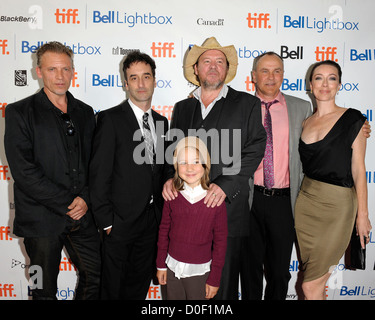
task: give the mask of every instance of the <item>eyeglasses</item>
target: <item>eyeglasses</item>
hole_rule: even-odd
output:
[[[68,125],[66,134],[69,136],[73,136],[75,133],[74,125],[69,115],[70,114],[64,113],[60,115],[61,119]]]

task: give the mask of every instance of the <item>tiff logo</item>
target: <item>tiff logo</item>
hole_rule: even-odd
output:
[[[76,18],[78,18],[78,9],[61,9],[61,11],[60,13],[60,9],[56,9],[56,11],[54,15],[56,16],[56,23],[61,24],[71,24],[69,23],[76,24],[80,24],[80,21]]]
[[[0,226],[0,240],[4,240],[9,241],[14,240],[9,236],[10,232],[10,228],[9,226],[5,227],[6,226]]]
[[[159,291],[159,287],[157,286],[150,286],[148,291],[148,295],[147,298],[150,299],[161,299],[161,297]]]
[[[9,51],[6,50],[6,49],[8,46],[8,40],[1,40],[0,38],[0,51],[2,55],[9,55]]]
[[[0,297],[16,297],[16,294],[13,293],[14,289],[14,285],[12,284],[0,284]]]
[[[64,260],[60,262],[60,268],[59,266],[60,271],[77,271],[77,269],[74,265],[71,259],[69,258],[68,260],[65,256],[63,259]]]
[[[248,13],[248,17],[246,18],[248,21],[248,27],[251,28],[266,28],[270,29],[271,27],[271,25],[269,25],[269,18],[270,14],[268,13]]]
[[[174,105],[162,105],[154,106],[153,104],[152,109],[157,112],[161,115],[165,117],[169,120],[171,120],[171,118],[173,110]]]
[[[9,167],[7,165],[3,166],[5,165],[0,165],[0,181],[3,180],[10,180],[10,176],[9,178],[7,174],[9,171]]]
[[[7,104],[8,103],[0,103],[0,116],[1,118],[5,118],[5,111]]]
[[[251,80],[250,76],[247,76],[245,81],[246,87],[246,91],[251,91],[249,92],[255,91],[255,83]]]
[[[160,41],[157,46],[155,42],[153,42],[151,47],[152,53],[152,57],[171,57],[175,58],[176,56],[177,55],[173,54],[174,47],[174,43],[172,42],[166,42],[162,44]]]
[[[77,72],[74,72],[74,75],[72,81],[72,87],[77,87],[78,89],[79,85],[76,81],[78,79],[77,74]]]
[[[316,57],[316,61],[323,61],[327,60],[338,61],[338,59],[336,59],[337,49],[337,47],[321,47],[321,50],[320,47],[316,47],[316,52],[315,50]]]

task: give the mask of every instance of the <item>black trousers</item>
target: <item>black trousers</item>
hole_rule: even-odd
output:
[[[155,274],[156,268],[155,264],[158,232],[158,227],[155,216],[154,207],[152,204],[146,209],[137,225],[133,229],[137,230],[130,237],[114,225],[110,234],[104,236],[103,251],[102,296],[102,300],[145,300],[152,278]]]
[[[31,274],[35,287],[32,291],[33,300],[56,300],[57,288],[57,281],[60,268],[61,256],[61,252],[64,246],[71,260],[78,271],[78,284],[76,288],[75,295],[75,300],[86,300],[99,299],[100,283],[100,239],[99,234],[92,220],[86,219],[86,215],[78,221],[74,221],[67,216],[68,223],[64,233],[59,235],[48,237],[28,237],[24,238],[24,242],[27,253],[30,259],[30,266],[39,266],[41,269],[34,269],[36,273]],[[42,284],[38,274],[38,270],[42,271]]]
[[[290,196],[267,196],[256,190],[254,191],[253,204],[250,213],[250,250],[249,254],[251,258],[250,273],[250,291],[249,298],[252,300],[261,300],[263,291],[263,274],[265,275],[266,281],[266,285],[264,297],[265,300],[285,300],[288,290],[288,284],[291,277],[289,270],[292,250],[295,239],[294,221],[292,212]]]
[[[247,237],[227,237],[227,248],[224,267],[223,268],[220,285],[217,295],[214,298],[214,300],[238,300],[240,296],[242,300],[248,300],[250,280],[249,276],[250,274],[250,266],[252,262],[249,252],[250,239]],[[239,282],[241,286],[241,295],[239,291]]]

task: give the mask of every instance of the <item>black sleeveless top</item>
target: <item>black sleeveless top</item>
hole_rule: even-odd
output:
[[[302,163],[304,174],[308,177],[312,179],[340,186],[351,188],[354,184],[351,169],[352,149],[352,145],[366,119],[360,111],[350,108],[343,113],[343,114],[337,121],[332,128],[323,139],[311,144],[306,144],[300,138],[299,147],[299,151]]]

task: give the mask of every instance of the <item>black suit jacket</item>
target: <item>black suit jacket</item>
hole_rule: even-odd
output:
[[[210,177],[210,181],[221,187],[227,196],[228,232],[229,236],[244,236],[249,234],[249,214],[248,201],[249,191],[248,180],[254,173],[263,157],[266,140],[266,135],[261,118],[261,113],[260,100],[252,95],[242,92],[237,91],[229,87],[227,95],[221,108],[219,116],[213,121],[207,121],[205,124],[205,130],[218,129],[219,141],[213,149],[209,150],[212,159],[214,154],[219,154],[219,158],[215,163],[213,158],[212,163]],[[194,98],[189,98],[175,104],[171,124],[171,134],[174,127],[184,132],[185,136],[189,134],[189,129],[194,128],[194,112],[200,112],[200,107],[196,108],[198,101]],[[228,154],[228,150],[235,150],[234,145],[236,142],[240,150],[240,158],[235,159],[231,162],[229,162],[221,155]],[[171,165],[169,168],[169,177],[171,177],[173,171]],[[240,136],[236,136],[235,131],[236,129]],[[225,139],[225,135],[228,135],[229,139]]]
[[[20,101],[8,105],[6,109],[5,120],[6,125],[4,142],[6,154],[14,181],[15,218],[13,232],[17,235],[23,237],[47,236],[59,234],[64,230],[67,218],[68,207],[77,195],[81,196],[89,206],[89,201],[87,177],[92,138],[95,127],[95,117],[91,107],[76,99],[68,91],[67,93],[70,115],[75,127],[76,132],[79,136],[80,161],[79,168],[79,176],[83,186],[73,194],[70,182],[67,152],[67,146],[63,132],[60,127],[62,122],[56,115],[56,109],[42,89],[37,93]],[[89,211],[82,219],[92,219]]]
[[[115,233],[121,237],[128,238],[137,233],[142,227],[138,222],[141,215],[149,203],[152,195],[155,206],[156,218],[160,222],[163,203],[161,194],[164,181],[164,145],[165,135],[168,129],[168,120],[152,110],[152,116],[155,124],[157,137],[157,162],[153,170],[150,164],[145,163],[139,164],[134,160],[134,153],[141,149],[144,151],[145,145],[144,141],[134,137],[134,133],[140,129],[136,117],[128,102],[126,101],[117,106],[98,113],[97,126],[93,146],[93,152],[91,160],[89,184],[94,216],[100,228],[102,229],[112,225],[111,234]]]

